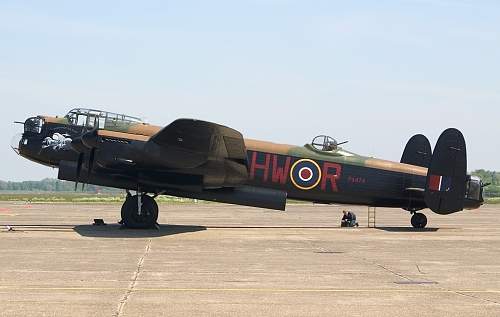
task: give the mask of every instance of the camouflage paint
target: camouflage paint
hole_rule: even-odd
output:
[[[302,146],[289,145],[249,139],[245,139],[245,144],[248,150],[278,154],[336,163],[373,168],[383,170],[422,176],[427,176],[427,169],[422,167],[362,156],[339,148],[335,151],[329,152],[325,152],[317,150],[309,144]],[[118,138],[135,140],[146,141],[152,136],[160,131],[162,127],[145,123],[127,122],[126,121],[121,124],[110,127],[109,126],[99,131],[100,135],[107,136],[113,136]],[[40,116],[48,123],[69,124],[67,117],[58,117]],[[118,132],[114,134],[110,132]]]

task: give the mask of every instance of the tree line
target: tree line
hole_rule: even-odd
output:
[[[64,181],[56,179],[47,178],[39,181],[21,181],[17,182],[11,181],[0,181],[0,191],[28,191],[51,192],[69,192],[75,190],[75,182]],[[85,185],[83,191],[91,193],[108,192],[117,192],[120,190],[93,185]],[[78,191],[81,192],[82,190],[82,185],[78,185]]]
[[[484,196],[488,198],[500,197],[500,173],[495,171],[490,171],[482,169],[472,172],[472,175],[480,177],[484,183],[490,184],[489,186],[485,187],[484,192]]]

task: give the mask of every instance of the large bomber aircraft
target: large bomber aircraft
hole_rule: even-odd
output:
[[[103,111],[78,108],[61,117],[41,116],[31,117],[24,121],[24,132],[16,137],[13,147],[18,154],[34,162],[58,168],[58,179],[81,183],[125,189],[128,194],[121,210],[122,224],[130,228],[147,228],[157,225],[158,207],[154,199],[159,195],[168,195],[280,210],[285,210],[286,198],[328,204],[332,203],[402,208],[412,214],[411,223],[414,228],[424,228],[428,222],[426,216],[418,211],[428,208],[439,214],[449,214],[463,210],[479,208],[483,202],[483,184],[480,179],[467,174],[466,145],[463,135],[457,129],[448,129],[441,134],[433,153],[428,138],[422,135],[413,136],[406,146],[400,162],[392,162],[358,155],[345,150],[331,137],[319,136],[306,146],[296,146],[246,139],[236,130],[214,123],[191,119],[179,119],[164,127],[150,125],[135,117]]]

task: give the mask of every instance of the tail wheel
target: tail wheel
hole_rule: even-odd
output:
[[[128,196],[121,209],[121,215],[123,223],[126,227],[140,229],[151,228],[155,226],[157,222],[158,216],[158,206],[154,199],[147,195],[141,195],[141,210],[139,213],[138,202],[138,195]]]
[[[427,217],[422,213],[414,213],[412,217],[411,218],[411,223],[414,228],[421,229],[426,227],[427,223]]]

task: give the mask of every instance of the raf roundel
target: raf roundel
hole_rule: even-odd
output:
[[[309,190],[315,188],[319,183],[321,179],[321,170],[319,165],[315,161],[308,159],[301,159],[294,163],[291,169],[290,174],[291,180],[294,186],[300,189],[305,190]]]

